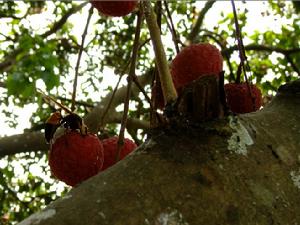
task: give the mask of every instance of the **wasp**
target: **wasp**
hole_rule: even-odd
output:
[[[61,116],[63,115],[58,111],[56,111],[48,118],[45,124],[45,138],[48,144],[49,143],[50,143],[57,129],[61,126],[62,126],[67,129],[74,130],[79,130],[82,135],[86,135],[88,131],[87,127],[84,123],[82,118],[78,115],[74,113],[71,113],[65,116]]]
[[[64,111],[68,114],[64,117],[59,110],[51,114],[49,118],[46,120],[45,127],[45,138],[47,143],[50,143],[53,138],[56,131],[60,126],[62,126],[67,129],[72,130],[79,130],[82,135],[87,135],[88,131],[87,127],[84,123],[83,119],[78,115],[62,104],[58,102],[52,97],[45,94],[39,89],[37,89],[37,92],[41,94],[45,102],[47,103],[55,109],[55,105],[60,107],[59,108]]]

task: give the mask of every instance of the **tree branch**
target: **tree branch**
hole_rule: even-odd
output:
[[[19,20],[20,20],[24,17],[18,17],[14,15],[8,15],[3,12],[0,12],[0,16],[1,20],[3,18],[9,18]]]
[[[187,38],[187,42],[190,43],[194,43],[197,36],[198,35],[201,28],[206,14],[216,1],[207,1],[205,5],[202,10],[201,10],[199,14],[196,22],[192,28],[190,33],[188,37]]]
[[[83,8],[89,2],[85,2],[72,8],[64,14],[61,18],[61,19],[54,23],[52,27],[46,32],[42,34],[41,35],[42,38],[45,38],[54,33],[58,31],[66,22],[69,17]],[[19,48],[20,49],[16,49],[6,56],[6,58],[1,62],[0,63],[0,71],[7,71],[11,65],[13,65],[16,59],[17,55],[23,51],[23,50]]]
[[[146,129],[146,130],[150,128],[150,125],[148,121],[140,120],[136,118],[127,118],[126,128],[144,129]],[[122,114],[120,113],[114,113],[110,116],[109,123],[121,123],[122,119]]]
[[[49,146],[46,143],[44,138],[44,134],[41,132],[27,132],[29,133],[24,132],[26,133],[4,137],[0,139],[0,158],[5,156],[19,153],[23,152],[38,151],[44,151],[48,150]]]
[[[132,90],[131,90],[133,82],[133,77],[135,76],[136,72],[136,64],[138,57],[139,48],[140,36],[143,18],[143,12],[141,8],[140,9],[137,13],[137,23],[135,29],[135,35],[133,44],[132,49],[131,58],[128,77],[127,78],[127,89],[125,98],[124,103],[123,114],[121,122],[121,126],[119,132],[117,146],[117,151],[115,159],[115,163],[116,162],[120,159],[120,155],[122,147],[124,144],[124,136],[128,118],[129,106],[131,94]]]
[[[71,105],[71,110],[74,111],[76,107],[76,95],[79,72],[79,69],[81,58],[83,52],[84,44],[86,37],[87,33],[91,18],[93,14],[93,6],[90,6],[86,23],[86,25],[83,32],[82,37],[81,43],[80,46],[77,60],[75,68],[75,72],[73,84],[72,100]]]
[[[56,32],[60,29],[62,28],[62,27],[66,22],[70,16],[74,14],[80,10],[86,5],[89,3],[87,2],[85,2],[73,7],[62,16],[61,19],[54,23],[50,30],[49,30],[40,36],[44,38],[47,37],[52,34]]]
[[[45,142],[43,133],[39,131],[34,132],[26,132],[22,134],[14,135],[0,138],[0,158],[9,155],[25,152],[47,151],[49,147]],[[90,113],[85,116],[85,122],[89,128],[90,132],[97,132],[98,126],[100,122],[102,113],[104,113],[105,107],[110,100],[112,92],[105,96],[100,103],[95,107],[93,109]],[[114,108],[123,102],[127,87],[123,86],[117,90],[114,98],[111,105]],[[135,118],[128,118],[128,127],[140,129],[149,129],[149,124],[145,121],[141,121]],[[111,123],[120,122],[122,115],[114,111],[105,118],[104,123]],[[144,75],[139,77],[139,83],[143,86],[151,82],[151,70]],[[132,97],[136,96],[140,93],[139,89],[135,85],[132,88]]]
[[[7,55],[5,59],[1,62],[0,63],[0,71],[7,71],[11,65],[13,65],[15,63],[16,57],[18,54],[22,52],[22,49],[15,49],[15,50],[11,52],[11,53]]]
[[[300,75],[300,70],[296,64],[290,56],[291,55],[286,55],[287,62],[288,61],[291,65],[291,66],[293,69],[298,75],[299,77]]]
[[[102,116],[105,111],[107,104],[110,102],[112,93],[114,92],[111,92],[105,97],[101,100],[101,103],[92,110],[84,119],[85,122],[89,128],[90,131],[94,133],[98,131],[99,124],[103,122],[102,126],[104,126],[107,121],[109,121],[110,115],[106,116],[102,122],[101,120]],[[122,104],[124,100],[124,96],[126,95],[127,87],[128,86],[123,86],[117,90],[113,99],[111,103],[110,108],[114,108],[120,104]],[[150,83],[151,81],[151,70],[144,75],[138,77],[138,81],[141,86],[145,86],[145,85]],[[136,96],[140,92],[139,88],[135,85],[132,88],[132,96]]]
[[[44,133],[40,131],[36,131],[34,132],[26,132],[22,134],[19,134],[0,138],[0,158],[1,158],[7,155],[11,155],[19,153],[27,152],[48,151],[49,147],[46,143],[44,137]],[[136,118],[128,118],[126,126],[127,128],[142,129],[146,130],[150,128],[149,122],[147,121],[140,120]],[[108,118],[107,123],[121,123],[122,119],[122,113],[112,112]]]
[[[246,46],[245,45],[245,50],[263,51],[272,52],[277,52],[282,54],[287,55],[298,53],[300,52],[300,48],[294,48],[286,49],[278,47],[270,46],[255,44],[250,44]],[[238,50],[237,46],[232,46],[232,47],[225,49],[222,50],[222,54],[232,54],[233,52]]]
[[[6,84],[4,82],[0,82],[0,88],[6,88]]]

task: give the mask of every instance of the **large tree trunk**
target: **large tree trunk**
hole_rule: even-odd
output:
[[[289,85],[283,86],[272,102],[261,111],[236,117],[232,116],[225,119],[200,124],[192,126],[178,125],[153,132],[152,137],[141,146],[131,155],[106,171],[95,176],[73,189],[63,198],[54,202],[44,210],[24,220],[20,225],[99,225],[103,224],[116,225],[141,225],[145,224],[162,225],[208,225],[241,224],[245,225],[300,224],[300,91],[300,80]]]

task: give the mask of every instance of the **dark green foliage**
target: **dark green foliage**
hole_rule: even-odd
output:
[[[293,2],[293,6],[294,6],[296,12],[299,13],[300,13],[300,2],[298,1],[291,1]]]
[[[45,182],[44,177],[49,177],[49,170],[47,164],[47,156],[43,153],[29,153],[25,154],[22,154],[6,157],[2,159],[2,164],[0,174],[0,200],[1,202],[0,207],[1,217],[7,216],[9,219],[8,225],[15,221],[19,221],[39,210],[57,198],[57,192],[53,187],[54,183]],[[35,169],[37,166],[42,173],[36,175]],[[66,187],[62,194],[67,191]]]

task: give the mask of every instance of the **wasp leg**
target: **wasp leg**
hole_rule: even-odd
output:
[[[82,119],[80,129],[80,133],[83,135],[87,135],[88,131],[88,128],[85,124],[83,120]]]

